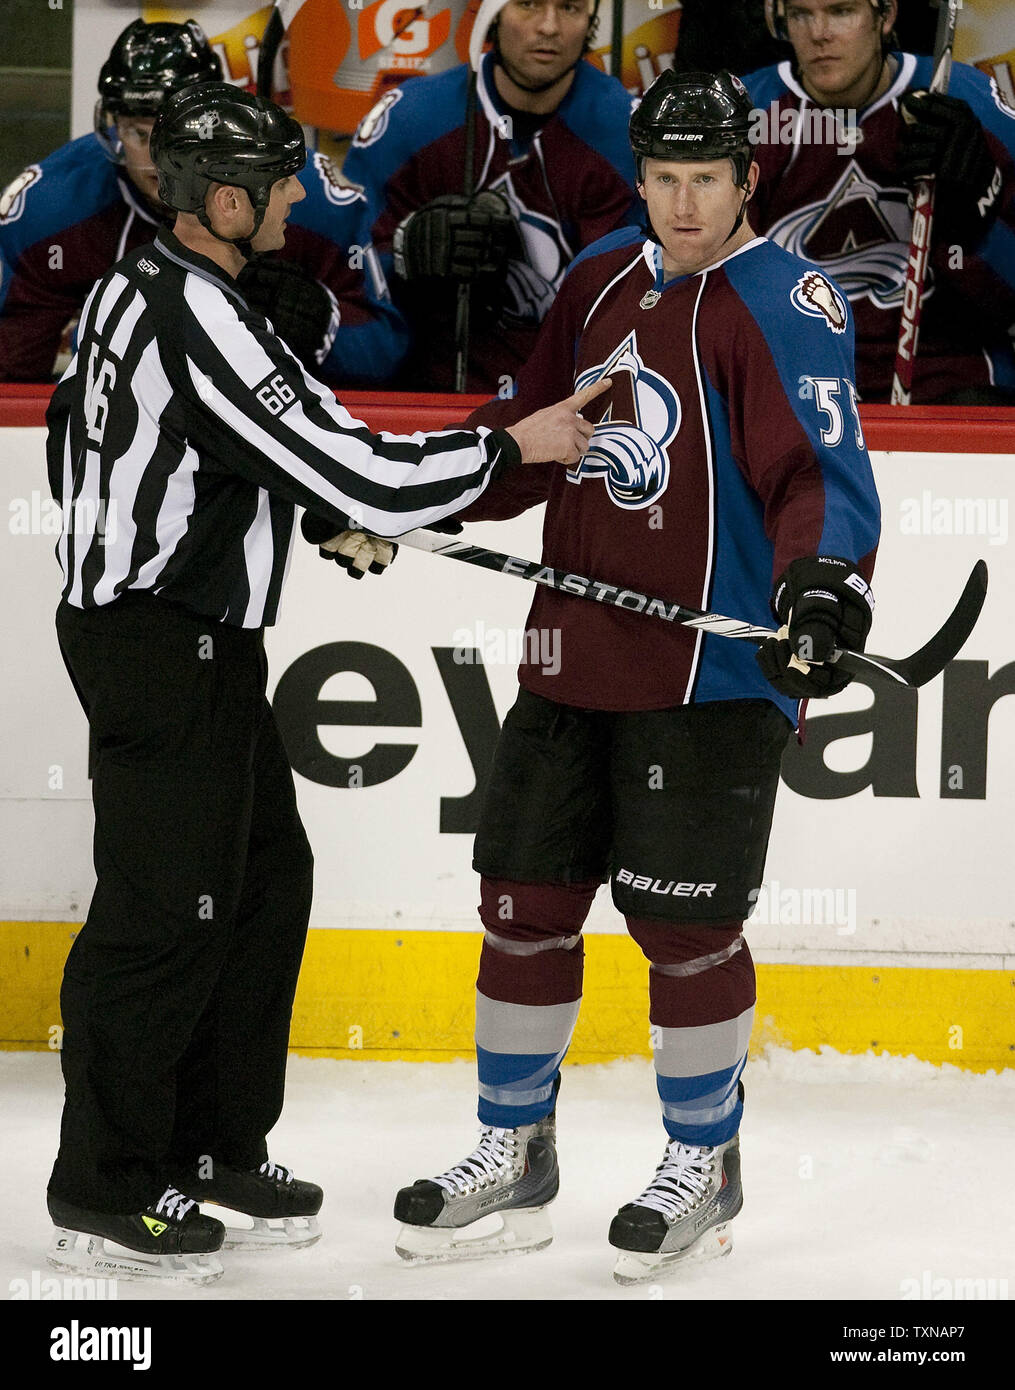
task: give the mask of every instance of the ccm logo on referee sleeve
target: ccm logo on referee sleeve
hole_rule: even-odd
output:
[[[620,869],[615,876],[615,881],[629,886],[637,890],[644,890],[659,894],[690,897],[704,896],[711,897],[717,886],[717,883],[693,883],[669,881],[664,884],[661,879],[655,879],[647,875],[634,875],[630,870]]]
[[[273,415],[278,415],[296,399],[296,393],[285,381],[282,373],[277,373],[258,388],[255,393],[256,399]]]

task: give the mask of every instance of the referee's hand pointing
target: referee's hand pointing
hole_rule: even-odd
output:
[[[536,412],[509,427],[508,431],[519,445],[523,463],[558,461],[568,466],[576,464],[587,451],[595,426],[581,416],[581,409],[613,384],[609,377],[582,388],[564,400]]]

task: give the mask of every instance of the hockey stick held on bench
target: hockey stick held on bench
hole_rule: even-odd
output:
[[[399,544],[533,582],[569,595],[732,639],[752,641],[756,644],[779,636],[775,630],[692,608],[643,593],[477,546],[422,528],[396,538]],[[957,604],[943,626],[924,646],[907,658],[899,659],[847,650],[837,650],[829,660],[856,676],[897,683],[914,688],[928,684],[955,657],[971,633],[980,614],[987,591],[987,566],[982,559],[972,569]]]
[[[914,191],[913,222],[909,247],[899,336],[890,399],[890,404],[909,406],[911,402],[928,261],[930,256],[935,202],[935,183],[933,178],[920,179]],[[935,43],[934,64],[929,91],[944,95],[949,87],[956,26],[961,0],[938,0],[940,10]]]

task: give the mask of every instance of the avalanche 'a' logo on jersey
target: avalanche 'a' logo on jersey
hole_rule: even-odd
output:
[[[568,481],[580,484],[585,478],[602,478],[612,503],[627,510],[639,510],[654,504],[667,488],[670,468],[667,447],[679,431],[682,415],[680,400],[670,382],[646,367],[637,350],[636,332],[631,333],[605,362],[582,373],[575,382],[575,390],[607,377],[613,379],[605,410],[597,424],[588,451],[577,466],[566,473]]]
[[[515,189],[509,171],[487,186],[504,197],[519,228],[526,255],[526,260],[512,259],[508,262],[506,298],[502,314],[507,323],[540,324],[553,302],[567,268],[574,256],[558,222],[525,206]]]
[[[766,234],[768,238],[799,257],[819,265],[840,286],[852,303],[866,297],[880,310],[900,308],[903,298],[912,222],[907,189],[878,186],[852,159],[826,198],[793,211],[775,223]],[[923,298],[933,292],[933,271],[928,267]]]

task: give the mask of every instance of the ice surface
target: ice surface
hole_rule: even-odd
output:
[[[552,1209],[555,1243],[542,1253],[461,1265],[407,1267],[394,1254],[393,1196],[400,1186],[448,1167],[473,1149],[476,1139],[474,1068],[468,1063],[423,1064],[291,1059],[286,1110],[269,1142],[272,1156],[325,1188],[321,1241],[309,1250],[225,1255],[226,1274],[209,1289],[187,1290],[120,1281],[118,1300],[613,1300],[868,1300],[908,1302],[911,1297],[948,1298],[979,1287],[981,1297],[1015,1298],[1015,1195],[1010,1174],[1015,1117],[1015,1070],[979,1075],[903,1058],[840,1055],[825,1048],[820,1054],[774,1050],[747,1066],[747,1108],[741,1134],[746,1207],[733,1225],[733,1256],[647,1286],[624,1289],[614,1283],[606,1235],[614,1210],[643,1190],[662,1154],[664,1141],[650,1062],[639,1060],[565,1068],[557,1115],[562,1190]],[[17,1281],[54,1277],[44,1261],[51,1231],[44,1192],[57,1140],[62,1092],[58,1054],[0,1053],[0,1114],[4,1115],[3,1220],[0,1232],[0,1299],[9,1299]]]

